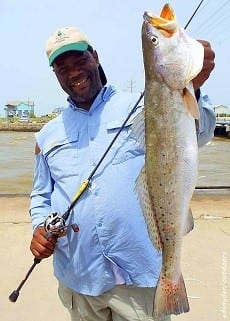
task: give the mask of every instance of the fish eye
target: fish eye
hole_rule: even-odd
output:
[[[151,36],[151,38],[150,38],[153,44],[156,45],[157,45],[159,41],[158,39],[159,38],[155,36]]]

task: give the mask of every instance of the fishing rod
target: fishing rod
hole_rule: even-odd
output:
[[[118,137],[126,124],[135,111],[144,96],[144,90],[140,95],[137,101],[131,110],[118,131],[107,148],[97,164],[88,177],[81,185],[74,196],[72,201],[68,208],[62,216],[59,216],[58,213],[51,213],[47,218],[44,223],[44,227],[46,232],[46,237],[48,240],[50,236],[54,236],[57,238],[65,235],[66,231],[68,227],[66,223],[70,215],[73,208],[81,196],[89,186],[92,178],[96,172]],[[17,288],[9,295],[9,300],[12,302],[16,302],[19,296],[21,289],[32,272],[38,263],[39,264],[42,260],[35,257],[32,265],[28,271],[25,277],[21,282]],[[202,0],[194,12],[186,25],[184,29],[186,29],[190,23],[204,0]],[[78,232],[79,228],[78,228],[77,224],[72,224],[71,226],[74,232]]]
[[[196,186],[195,189],[200,190],[227,190],[229,189],[230,191],[230,186],[228,185],[209,185],[207,186]]]
[[[186,29],[196,14],[200,7],[204,1],[205,0],[201,0],[203,1],[200,1],[199,5],[197,7],[188,21],[184,28],[185,29]]]

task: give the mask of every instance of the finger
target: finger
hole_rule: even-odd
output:
[[[50,255],[46,256],[48,255],[44,255],[40,253],[36,250],[31,250],[31,251],[35,258],[36,257],[38,259],[44,259],[50,257]]]
[[[196,40],[199,42],[203,45],[204,49],[204,58],[210,57],[211,58],[214,60],[215,56],[215,52],[214,51],[211,47],[210,43],[208,41],[204,40]]]
[[[50,249],[45,247],[38,243],[34,244],[32,242],[30,249],[34,256],[40,258],[46,258],[52,255],[54,251],[54,249]]]
[[[47,233],[43,228],[39,228],[34,232],[33,239],[37,242],[41,243],[44,246],[48,246],[49,248],[49,243],[53,243],[51,244],[55,245],[57,241],[57,238],[51,233]]]
[[[52,253],[48,255],[42,253],[42,254],[35,250],[33,250],[32,253],[34,256],[35,257],[38,259],[44,259],[49,258],[52,254]]]
[[[211,47],[210,43],[206,40],[200,39],[196,40],[201,43],[204,47],[210,47],[211,49]]]
[[[42,234],[38,235],[34,235],[31,242],[31,247],[40,251],[40,252],[45,250],[46,249],[51,251],[55,251],[54,250],[56,243],[56,239],[53,237],[50,238],[50,240],[47,240],[44,235],[40,235]]]
[[[202,73],[211,73],[211,72],[214,68],[215,67],[215,63],[214,61],[211,61],[207,62],[203,64]]]
[[[56,244],[57,240],[58,239],[54,236],[47,235],[46,238],[46,240],[54,245]]]
[[[211,62],[213,61],[214,63],[215,56],[215,52],[213,50],[209,50],[208,49],[204,50],[204,58],[205,60],[209,60]]]
[[[33,239],[31,245],[32,243],[32,247],[38,249],[40,252],[45,250],[46,249],[52,251],[54,251],[55,245],[56,243],[54,239],[53,241],[53,238],[49,240],[48,240],[44,237],[42,238],[41,238],[37,240],[38,239]]]

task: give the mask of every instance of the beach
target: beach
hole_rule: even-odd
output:
[[[230,191],[224,191],[215,192],[211,191],[196,191],[192,199],[191,206],[195,221],[195,229],[184,238],[182,253],[182,270],[187,290],[191,312],[177,316],[172,316],[172,321],[195,321],[200,320],[217,321],[230,320],[230,279],[229,275],[230,261]],[[32,231],[28,212],[29,196],[0,196],[0,227],[1,253],[1,279],[0,302],[1,320],[8,321],[38,321],[42,320],[57,321],[70,321],[68,314],[59,301],[57,293],[57,283],[53,274],[51,258],[43,261],[36,267],[21,290],[17,302],[13,303],[8,300],[9,295],[22,281],[33,262],[33,257],[29,249]]]

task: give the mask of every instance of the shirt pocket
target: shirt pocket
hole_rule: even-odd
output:
[[[78,134],[71,137],[57,140],[49,145],[44,152],[45,157],[47,162],[50,169],[51,175],[53,178],[55,180],[79,175],[79,168],[78,145],[78,139],[79,135]]]
[[[122,163],[131,159],[139,156],[144,154],[144,152],[137,141],[133,136],[132,134],[131,127],[133,122],[132,120],[128,121],[122,129],[121,130],[122,125],[122,121],[116,120],[117,121],[112,121],[107,124],[107,130],[108,134],[115,136],[120,129],[121,131],[118,136],[111,149],[111,152],[113,156],[112,164],[117,164]]]

